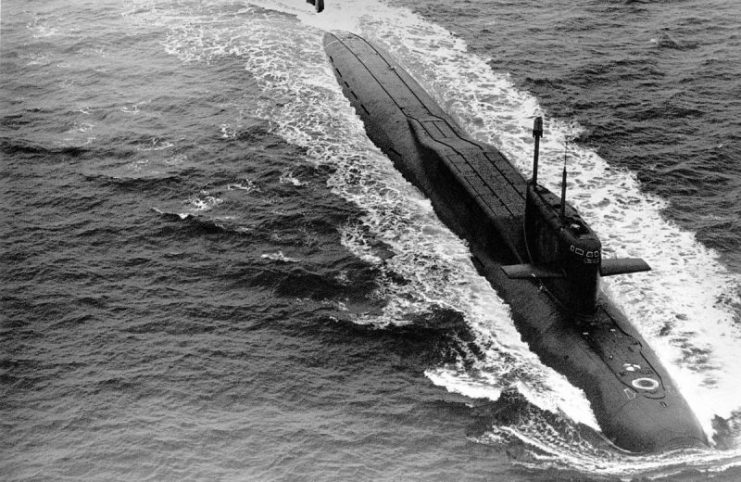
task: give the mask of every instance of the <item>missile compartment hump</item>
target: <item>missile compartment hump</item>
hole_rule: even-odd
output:
[[[461,128],[406,71],[393,61],[388,54],[352,33],[327,33],[323,43],[339,85],[363,121],[369,138],[388,156],[403,176],[428,196],[441,220],[469,243],[477,268],[511,307],[513,320],[526,342],[544,363],[564,374],[572,384],[583,390],[606,437],[621,448],[639,452],[708,444],[700,424],[655,354],[628,320],[598,288],[600,276],[645,271],[649,267],[640,259],[602,259],[600,241],[572,206],[537,183],[537,153],[533,179],[529,181],[494,147],[471,139]]]
[[[426,194],[439,193],[442,203],[459,222],[454,228],[459,234],[476,232],[478,240],[483,244],[504,243],[515,261],[525,255],[520,231],[525,211],[526,180],[496,149],[471,139],[410,75],[383,52],[355,34],[328,34],[325,38],[325,48],[341,87],[365,123],[368,136],[389,157],[408,180],[424,190]]]

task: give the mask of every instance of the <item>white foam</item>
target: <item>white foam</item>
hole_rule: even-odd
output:
[[[261,255],[261,259],[266,259],[274,261],[278,261],[284,263],[295,263],[299,261],[298,259],[291,257],[285,255],[282,251],[271,253],[265,253]]]
[[[284,173],[280,176],[279,181],[280,184],[289,184],[295,187],[301,187],[305,185],[305,183],[301,181],[293,175],[291,171]]]
[[[228,184],[227,186],[227,190],[240,190],[248,192],[252,192],[253,191],[257,192],[261,192],[260,188],[256,186],[252,180],[248,179],[241,179],[240,182]]]
[[[186,205],[190,206],[192,211],[197,212],[203,212],[208,211],[223,203],[223,200],[215,196],[210,195],[209,191],[202,190],[197,195],[193,195],[185,201]]]
[[[550,467],[560,469],[575,470],[595,476],[614,477],[626,480],[638,477],[642,479],[663,479],[687,471],[689,467],[701,472],[721,472],[741,465],[741,455],[708,449],[685,449],[644,456],[629,454],[608,445],[603,448],[597,447],[580,437],[578,433],[572,432],[566,441],[561,432],[551,432],[551,427],[536,422],[529,424],[523,423],[516,427],[494,427],[492,431],[473,440],[479,443],[509,444],[516,439],[534,449],[527,452],[528,457],[520,457],[513,463],[530,468],[540,470]]]

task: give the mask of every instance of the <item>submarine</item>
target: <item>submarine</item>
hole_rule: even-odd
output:
[[[363,122],[368,136],[391,160],[398,170],[430,199],[438,217],[469,245],[475,266],[510,307],[514,323],[525,342],[543,363],[559,372],[585,393],[603,434],[614,445],[629,452],[646,453],[709,445],[700,423],[655,353],[613,301],[600,288],[600,278],[650,270],[642,259],[615,259],[603,257],[601,241],[566,198],[565,166],[560,197],[538,183],[538,150],[543,131],[542,118],[534,119],[534,153],[532,178],[527,180],[495,147],[472,139],[387,52],[353,33],[330,32],[324,35],[324,49],[341,89]]]

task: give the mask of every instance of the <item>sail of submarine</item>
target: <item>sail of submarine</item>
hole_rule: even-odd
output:
[[[437,214],[448,227],[468,241],[476,266],[510,307],[516,327],[530,347],[545,364],[564,374],[571,383],[585,392],[604,435],[617,446],[633,452],[653,452],[709,443],[698,421],[657,356],[627,318],[599,288],[600,277],[651,269],[642,259],[603,259],[600,240],[572,206],[537,183],[537,147],[543,132],[541,119],[536,119],[533,133],[536,145],[533,178],[529,181],[494,147],[471,139],[458,125],[387,52],[352,33],[326,33],[323,44],[340,87],[364,122],[367,135],[392,161],[397,169],[430,198]]]

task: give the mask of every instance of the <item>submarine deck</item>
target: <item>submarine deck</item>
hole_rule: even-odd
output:
[[[344,55],[350,54],[354,64],[362,65],[367,74],[372,77],[396,107],[407,119],[418,141],[426,147],[436,152],[460,183],[472,196],[487,215],[507,226],[512,226],[515,220],[520,228],[525,209],[525,197],[526,181],[520,172],[499,152],[490,146],[474,141],[464,134],[462,130],[411,77],[384,53],[356,34],[329,34],[346,48]],[[341,72],[330,55],[331,60],[340,79],[349,72]],[[370,116],[372,107],[361,103],[360,108]],[[351,89],[349,82],[344,81],[346,89]],[[358,99],[357,95],[350,90],[351,95]]]

